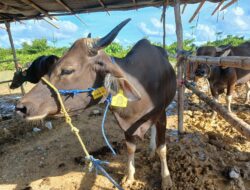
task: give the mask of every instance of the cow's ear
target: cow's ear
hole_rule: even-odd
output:
[[[109,93],[113,94],[111,95],[116,95],[119,91],[119,89],[122,89],[124,93],[124,94],[128,99],[130,101],[136,101],[141,99],[141,95],[140,94],[132,84],[126,79],[122,77],[116,77],[109,73],[105,76],[104,85],[108,92]]]
[[[119,78],[119,80],[118,78],[120,86],[123,90],[125,95],[128,99],[130,101],[137,101],[141,99],[141,95],[140,94],[137,90],[127,79],[123,78]]]

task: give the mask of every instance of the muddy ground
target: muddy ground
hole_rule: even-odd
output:
[[[177,124],[176,107],[174,102],[168,112],[169,116],[166,135],[168,152],[167,160],[173,182],[173,190],[198,190],[202,189],[217,190],[250,190],[250,142],[219,116],[211,121],[211,111],[204,102],[200,102],[196,96],[187,91],[186,95],[184,123],[186,133],[178,137],[176,132]],[[41,123],[24,123],[11,114],[0,121],[0,190],[73,190],[77,189],[86,190],[104,190],[115,189],[107,179],[101,175],[86,172],[83,152],[78,142],[62,118],[52,119],[53,129],[48,129]],[[118,153],[115,158],[105,145],[100,128],[102,115],[93,115],[93,109],[103,111],[103,107],[96,107],[88,110],[84,113],[73,117],[74,124],[80,129],[80,133],[89,150],[96,158],[109,161],[110,165],[105,169],[120,183],[126,171],[126,148],[124,144],[124,137],[113,116],[109,112],[106,122],[106,129],[109,139]],[[148,155],[149,133],[143,141],[139,141],[135,159],[136,167],[136,180],[129,190],[139,190],[144,189],[151,190],[159,190],[161,181],[159,157],[149,159]],[[240,94],[233,102],[233,112],[250,124],[250,105],[243,105],[245,89],[241,87],[236,90]],[[13,106],[17,95],[0,96],[0,104],[9,106],[0,107],[1,116],[12,113]],[[34,126],[42,130],[38,132],[33,131]],[[220,101],[225,103],[223,96]],[[205,86],[201,81],[200,86]],[[235,179],[230,178],[230,173]]]

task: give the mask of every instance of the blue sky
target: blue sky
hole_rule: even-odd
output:
[[[23,22],[26,24],[13,23],[11,24],[14,41],[17,48],[19,48],[23,42],[31,43],[32,39],[42,38],[46,38],[51,45],[53,39],[57,39],[56,46],[68,46],[74,42],[75,40],[86,36],[90,32],[92,33],[92,37],[102,37],[118,24],[122,21],[128,18],[132,18],[132,19],[119,34],[115,40],[125,46],[133,44],[144,37],[148,37],[151,41],[158,42],[162,42],[162,24],[160,20],[162,8],[143,8],[143,9],[128,11],[117,11],[109,12],[110,16],[106,12],[83,14],[79,15],[87,25],[82,24],[78,19],[73,16],[68,16],[58,17],[59,21],[51,21],[61,28],[57,29],[44,21],[31,20]],[[250,38],[250,8],[249,0],[237,0],[239,1],[224,11],[211,17],[211,14],[217,4],[206,2],[198,16],[194,20],[192,23],[188,23],[188,21],[196,9],[199,4],[187,5],[185,12],[182,16],[184,33],[184,39],[194,38],[197,45],[203,44],[207,41],[216,40],[216,32],[223,32],[222,37],[230,34],[232,35],[245,36],[245,38]],[[166,42],[169,44],[176,41],[174,13],[173,7],[168,7],[166,14]],[[9,43],[7,34],[5,30],[0,29],[0,47],[9,47]]]

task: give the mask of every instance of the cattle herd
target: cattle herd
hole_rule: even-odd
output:
[[[108,94],[114,96],[119,93],[123,93],[127,99],[128,103],[125,108],[119,107],[110,107],[119,125],[124,132],[128,154],[128,173],[125,182],[125,186],[133,183],[135,171],[134,156],[136,149],[135,136],[142,138],[151,126],[151,142],[152,156],[155,152],[160,156],[161,165],[162,189],[168,189],[172,184],[166,158],[167,153],[165,140],[166,124],[166,118],[165,109],[170,104],[174,97],[176,92],[176,77],[174,69],[169,62],[167,54],[163,48],[152,45],[148,41],[144,39],[137,42],[125,58],[116,58],[108,55],[102,50],[113,41],[120,31],[131,19],[127,19],[114,28],[111,32],[101,39],[94,39],[89,36],[75,41],[71,47],[60,59],[56,56],[52,55],[48,56],[42,56],[33,61],[27,70],[23,71],[21,69],[14,74],[13,82],[9,88],[16,88],[20,86],[26,81],[37,83],[35,87],[22,98],[16,105],[16,113],[23,118],[27,120],[33,120],[42,119],[48,116],[60,114],[60,107],[55,93],[51,90],[49,86],[40,80],[43,76],[55,86],[59,89],[81,89],[105,87]],[[247,92],[245,103],[249,103],[250,89],[250,71],[236,68],[224,68],[217,66],[209,66],[205,64],[201,64],[194,68],[194,74],[198,77],[206,77],[209,82],[211,92],[214,99],[217,100],[219,95],[226,89],[226,98],[228,110],[231,111],[231,106],[232,94],[236,84],[246,84]],[[219,47],[205,46],[197,49],[196,55],[217,56],[250,56],[250,43],[245,43],[237,47],[231,46],[223,46]],[[80,109],[83,110],[102,102],[106,96],[95,99],[86,93],[76,95],[63,97],[64,103],[68,110],[73,112]]]

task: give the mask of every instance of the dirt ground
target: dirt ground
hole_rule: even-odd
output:
[[[176,103],[172,103],[168,112],[168,122],[166,135],[168,152],[167,160],[173,182],[173,190],[250,190],[250,142],[219,116],[211,121],[211,111],[207,105],[189,92],[186,93],[184,122],[185,134],[178,136],[176,130],[177,126]],[[0,190],[79,190],[108,190],[115,189],[111,183],[104,177],[94,172],[90,173],[86,172],[83,152],[78,142],[62,118],[52,118],[53,129],[45,128],[42,122],[34,123],[25,123],[12,115],[0,120]],[[110,166],[105,168],[115,180],[120,183],[126,172],[126,148],[124,144],[124,137],[113,116],[109,112],[106,122],[106,129],[109,139],[118,153],[115,158],[106,146],[100,131],[102,115],[94,115],[92,111],[97,109],[103,112],[103,107],[94,107],[81,114],[74,116],[73,121],[78,128],[91,154],[100,159],[110,161]],[[160,171],[160,162],[158,156],[150,160],[148,156],[149,134],[146,134],[145,139],[138,142],[135,161],[136,167],[136,180],[129,190],[159,190],[161,182]],[[250,105],[243,105],[245,90],[243,86],[237,89],[239,96],[234,99],[232,109],[240,117],[250,124]],[[7,108],[11,111],[16,100],[16,95],[0,96],[0,105],[9,105],[5,107],[0,107],[0,114],[5,114]],[[7,90],[0,86],[1,93]],[[35,133],[34,127],[42,130]],[[236,177],[234,179],[230,178],[230,174]],[[200,86],[204,87],[204,83],[200,82]],[[223,96],[220,101],[225,103]]]

